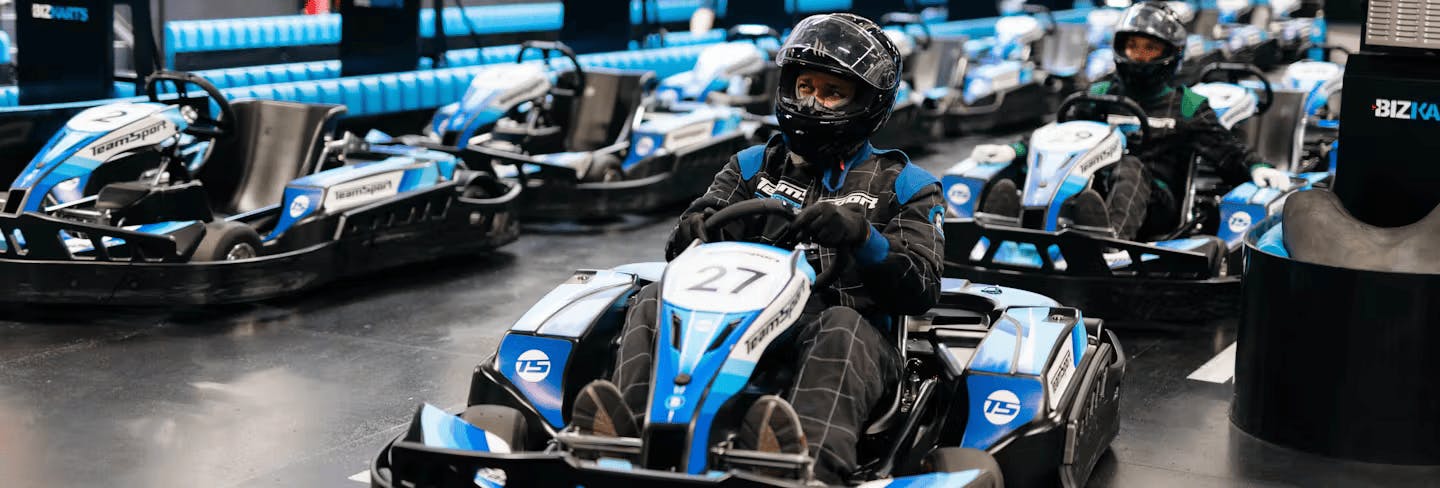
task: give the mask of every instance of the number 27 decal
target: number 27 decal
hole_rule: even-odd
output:
[[[717,265],[712,265],[699,270],[698,274],[705,275],[710,275],[698,283],[686,289],[692,291],[717,292],[721,291],[712,285],[724,277],[729,272],[729,268]],[[740,267],[736,267],[735,270],[747,273],[749,273],[749,277],[744,279],[741,283],[725,293],[732,294],[738,294],[746,288],[767,275],[765,272],[748,268]]]

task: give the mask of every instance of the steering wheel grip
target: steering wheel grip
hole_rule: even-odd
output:
[[[1206,82],[1210,80],[1212,74],[1224,74],[1229,83],[1237,83],[1242,79],[1248,78],[1256,80],[1263,86],[1264,97],[1257,105],[1257,114],[1264,114],[1273,103],[1274,97],[1274,91],[1272,85],[1263,72],[1253,65],[1244,63],[1222,62],[1208,64],[1201,70],[1200,82]]]
[[[727,206],[705,220],[705,235],[702,239],[703,242],[715,242],[719,240],[718,232],[725,226],[740,219],[758,216],[776,216],[786,220],[787,224],[786,231],[782,235],[789,234],[788,226],[796,217],[792,207],[776,199],[759,198],[748,200]],[[820,274],[816,276],[811,288],[818,290],[828,287],[836,281],[853,260],[853,251],[837,249],[835,253],[835,260]]]
[[[552,52],[558,52],[563,57],[567,58],[573,63],[576,75],[577,86],[575,88],[574,96],[583,96],[586,90],[587,82],[585,71],[573,49],[560,41],[547,41],[532,40],[522,43],[516,59],[517,64],[524,62],[526,53],[533,48],[540,51],[544,62],[548,67]]]

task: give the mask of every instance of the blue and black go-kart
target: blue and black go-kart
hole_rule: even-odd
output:
[[[739,450],[732,446],[742,415],[756,398],[783,390],[795,374],[788,358],[795,324],[813,290],[835,279],[839,265],[817,277],[800,243],[697,242],[669,264],[655,263],[578,272],[543,298],[508,331],[494,357],[475,368],[466,410],[458,415],[422,405],[409,429],[382,450],[371,469],[373,487],[556,486],[699,487],[802,486],[809,481],[813,462],[808,456]],[[894,317],[894,338],[906,361],[905,381],[865,429],[860,448],[862,467],[847,484],[867,486],[1082,486],[1118,431],[1118,393],[1127,362],[1115,336],[1099,322],[1039,294],[948,279],[939,305],[922,317]],[[584,384],[609,375],[629,298],[650,282],[659,282],[661,319],[655,344],[656,367],[641,438],[587,436],[566,427],[572,402]],[[756,199],[727,207],[706,221],[709,231],[761,215],[794,217],[791,209],[774,200]]]
[[[502,173],[523,180],[520,214],[527,221],[581,220],[647,212],[688,201],[702,194],[729,158],[749,143],[741,129],[742,109],[698,103],[685,112],[667,113],[647,111],[649,91],[654,85],[654,72],[582,67],[572,50],[560,42],[526,41],[514,65],[500,65],[477,76],[460,102],[440,108],[423,139],[412,136],[398,139],[416,145],[441,144],[500,164],[522,168],[518,173]],[[566,58],[575,68],[561,71],[551,67],[552,58]],[[526,52],[539,49],[543,59],[527,63]]]
[[[653,104],[656,110],[674,112],[686,112],[694,110],[696,104],[713,104],[743,108],[747,119],[756,120],[774,114],[775,94],[779,78],[779,68],[774,62],[775,52],[782,43],[782,34],[769,26],[757,24],[740,24],[726,30],[726,42],[710,46],[701,52],[693,69],[666,77],[659,82]]]
[[[1175,229],[1148,229],[1138,242],[1116,239],[1112,230],[1074,226],[1067,201],[1092,185],[1092,177],[1099,171],[1119,162],[1137,131],[1140,143],[1149,138],[1151,121],[1134,101],[1111,95],[1076,94],[1062,104],[1057,121],[1035,131],[1030,137],[1021,216],[991,215],[979,207],[991,182],[1010,162],[986,163],[967,158],[950,169],[942,178],[948,209],[946,221],[946,275],[1034,290],[1076,305],[1101,318],[1188,321],[1231,314],[1238,305],[1240,253],[1243,236],[1251,225],[1279,209],[1288,193],[1247,182],[1227,190],[1201,172],[1206,163],[1192,156],[1178,204]],[[1294,192],[1328,179],[1328,173],[1306,173],[1294,179]],[[1108,121],[1075,120],[1075,109],[1083,104]],[[1252,99],[1250,112],[1257,110]]]
[[[310,288],[342,276],[449,255],[487,250],[515,240],[519,232],[511,208],[521,188],[496,177],[492,168],[472,166],[449,154],[408,146],[369,146],[349,136],[334,140],[332,133],[344,107],[259,100],[229,101],[207,81],[191,74],[161,71],[147,80],[150,102],[118,102],[89,109],[73,117],[35,157],[9,189],[0,218],[0,279],[6,283],[0,302],[141,305],[209,304],[258,300]],[[161,99],[156,86],[174,82],[180,96]],[[189,96],[189,86],[199,86],[205,95]]]
[[[961,58],[956,64],[948,84],[926,88],[917,82],[916,92],[922,96],[921,109],[923,117],[940,126],[944,134],[968,134],[1044,119],[1050,115],[1062,95],[1085,87],[1079,77],[1085,75],[1088,44],[1082,27],[1060,29],[1050,11],[1041,6],[1025,5],[1026,14],[1001,17],[995,24],[995,37],[988,39],[989,45],[976,59]]]

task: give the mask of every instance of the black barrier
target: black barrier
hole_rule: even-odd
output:
[[[1232,420],[1239,428],[1269,442],[1328,456],[1378,463],[1440,465],[1440,367],[1440,275],[1393,273],[1339,268],[1291,260],[1255,249],[1255,238],[1270,227],[1259,226],[1247,239],[1242,312],[1238,333]]]
[[[792,2],[776,1],[752,1],[729,2],[726,6],[723,17],[717,21],[723,27],[727,28],[743,24],[758,24],[768,26],[780,32],[784,32],[793,26],[795,20],[784,6]]]
[[[421,53],[419,29],[420,13],[420,0],[342,0],[341,5],[342,20],[341,25],[342,36],[340,46],[341,73],[343,77],[416,70]]]
[[[559,37],[578,54],[621,51],[627,50],[632,33],[630,12],[631,0],[565,0],[563,4],[563,21]]]
[[[115,80],[127,81],[139,86],[155,67],[156,53],[149,0],[19,0],[16,5],[16,44],[22,48],[17,60],[16,81],[19,88],[19,102],[23,105],[59,103],[112,97]],[[127,7],[134,40],[128,69],[117,73],[114,44],[114,23],[117,5]]]
[[[1440,128],[1440,64],[1435,56],[1391,54],[1358,53],[1348,58],[1345,74],[1335,191],[1354,216],[1370,224],[1382,226],[1406,225],[1419,219],[1440,203],[1440,164],[1435,164],[1435,146],[1421,141],[1432,141]]]
[[[947,18],[951,21],[995,17],[1000,15],[999,7],[997,1],[982,0],[948,0],[947,5]]]

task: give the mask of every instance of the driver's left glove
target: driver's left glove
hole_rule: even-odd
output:
[[[838,249],[856,249],[865,244],[870,235],[872,227],[859,206],[854,204],[840,205],[826,202],[812,205],[803,209],[796,218],[793,225],[802,236],[807,236],[813,242],[822,246]]]
[[[1251,171],[1251,176],[1254,183],[1259,186],[1273,188],[1280,190],[1285,190],[1289,188],[1290,184],[1290,176],[1283,171],[1267,166],[1257,166]]]

